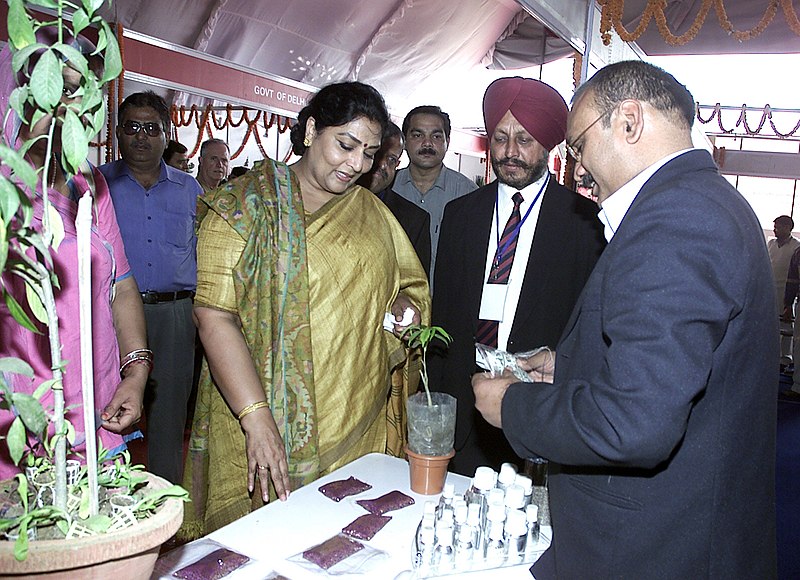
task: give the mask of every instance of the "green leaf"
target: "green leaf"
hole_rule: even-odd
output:
[[[74,12],[72,16],[73,30],[74,35],[78,36],[77,35],[90,24],[90,19],[85,10],[80,8]]]
[[[15,320],[23,327],[37,334],[41,334],[27,315],[20,305],[11,294],[5,292],[4,297],[6,305]]]
[[[69,63],[69,67],[74,69],[83,76],[87,75],[89,70],[88,66],[88,62],[85,56],[78,50],[69,44],[63,43],[59,43],[52,46],[52,49],[62,54]]]
[[[48,418],[39,400],[34,396],[24,393],[14,393],[12,396],[12,401],[20,417],[29,431],[38,436],[43,435],[48,426]]]
[[[19,535],[14,545],[14,556],[17,561],[23,561],[27,558],[28,550],[28,539],[27,535],[28,525],[28,521],[23,518],[18,530]]]
[[[43,382],[37,387],[32,396],[38,400],[41,400],[42,396],[46,393],[50,391],[54,384],[58,383],[57,379],[50,379]]]
[[[117,38],[110,29],[107,35],[107,46],[104,52],[104,63],[105,69],[101,81],[102,84],[114,79],[120,75],[122,71],[122,63],[120,50],[118,45]]]
[[[32,23],[25,10],[24,4],[22,0],[9,0],[8,20],[7,24],[9,39],[12,45],[17,49],[22,49],[31,44],[35,43],[35,37]]]
[[[12,69],[16,72],[20,72],[27,63],[33,53],[39,50],[45,49],[46,45],[38,42],[14,52],[12,56]]]
[[[30,84],[34,100],[39,108],[51,112],[59,103],[63,93],[64,83],[61,69],[62,64],[52,49],[47,49],[38,60],[31,74]]]
[[[0,227],[5,233],[7,221],[10,223],[20,205],[20,198],[26,194],[20,192],[14,184],[3,176],[0,176],[0,221]],[[4,270],[0,265],[0,271]]]
[[[81,494],[79,507],[78,511],[78,515],[82,520],[86,520],[90,515],[90,494],[88,488],[83,488],[85,489],[81,489]]]
[[[15,465],[19,465],[21,459],[25,450],[26,440],[26,433],[24,423],[20,416],[16,416],[7,432],[7,444],[10,456]]]
[[[35,289],[27,280],[25,286],[26,294],[26,298],[32,314],[41,322],[46,325],[48,321],[47,313]]]
[[[73,110],[67,110],[64,118],[64,122],[62,128],[62,148],[68,171],[72,174],[78,173],[80,164],[87,159],[89,152],[88,142],[85,137],[85,132],[84,127],[79,118]],[[62,236],[63,234],[63,224],[62,226]]]
[[[96,532],[101,533],[107,532],[112,523],[112,518],[102,514],[98,514],[88,518],[81,522],[81,524]]]
[[[0,144],[0,157],[2,157],[3,163],[11,168],[14,175],[24,182],[30,189],[35,189],[38,177],[36,172],[30,164],[16,151],[10,148],[4,144]]]
[[[86,11],[91,15],[99,9],[102,5],[105,0],[82,0],[82,3]]]
[[[110,30],[107,26],[103,28],[102,23],[98,31],[98,39],[96,45],[96,53],[101,53],[105,49],[108,44],[108,38],[111,34]]]
[[[22,87],[18,87],[12,91],[9,97],[9,104],[20,119],[24,117],[24,108],[28,99],[30,94],[28,86],[27,85]]]
[[[4,372],[18,374],[31,378],[33,378],[34,374],[32,367],[24,360],[14,357],[4,357],[0,359],[0,373]]]

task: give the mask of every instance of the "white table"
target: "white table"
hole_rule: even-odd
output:
[[[440,496],[426,496],[411,492],[407,461],[381,454],[369,454],[292,493],[286,502],[275,501],[215,532],[206,537],[257,561],[225,577],[234,580],[260,580],[273,570],[293,580],[317,579],[321,576],[287,559],[331,537],[356,518],[367,513],[355,500],[376,498],[392,490],[398,490],[414,498],[414,505],[388,513],[393,519],[366,544],[387,553],[390,557],[383,560],[367,575],[350,574],[336,577],[365,580],[375,578],[391,580],[403,571],[411,569],[411,545],[426,501],[438,501]],[[372,489],[337,503],[322,495],[317,489],[323,484],[352,476],[372,485]],[[170,573],[196,559],[190,552],[198,541],[172,551],[160,559],[156,571],[165,575],[153,577],[169,578]],[[531,580],[528,564],[502,568],[502,578],[512,580]],[[459,576],[474,580],[497,579],[498,569],[450,575],[448,579]],[[448,472],[447,481],[454,483],[456,494],[462,494],[470,484],[469,478]],[[542,527],[542,537],[550,538],[550,527]]]

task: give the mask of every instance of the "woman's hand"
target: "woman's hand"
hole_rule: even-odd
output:
[[[395,317],[394,334],[399,338],[409,325],[419,325],[421,322],[421,315],[419,309],[412,303],[408,297],[403,294],[398,294],[390,309],[391,314]],[[409,309],[414,313],[411,321],[401,326],[397,323],[402,322],[407,309]]]
[[[253,493],[255,485],[255,478],[259,479],[262,497],[265,502],[269,501],[267,478],[271,478],[278,498],[282,500],[288,499],[290,491],[290,484],[288,474],[288,465],[284,445],[276,424],[269,408],[265,407],[251,412],[241,419],[240,424],[245,433],[248,470],[248,491]]]
[[[112,399],[104,409],[101,415],[103,428],[114,433],[122,433],[140,420],[143,408],[143,399],[148,373],[148,365],[140,364],[128,366],[126,375],[119,384]]]

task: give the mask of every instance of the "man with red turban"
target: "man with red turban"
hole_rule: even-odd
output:
[[[433,300],[433,323],[444,327],[453,337],[453,342],[440,357],[430,357],[431,377],[437,389],[457,397],[456,454],[450,465],[452,470],[470,477],[478,465],[489,465],[496,469],[504,462],[521,463],[500,430],[490,425],[476,412],[470,378],[475,369],[475,342],[512,352],[522,352],[546,345],[554,349],[574,305],[605,244],[596,204],[559,184],[548,168],[549,152],[565,139],[568,108],[564,100],[554,88],[537,80],[515,77],[495,80],[484,93],[483,110],[495,181],[449,203],[445,210],[439,244]]]

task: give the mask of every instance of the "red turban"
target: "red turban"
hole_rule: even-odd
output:
[[[486,131],[490,138],[499,122],[509,110],[517,120],[548,152],[565,139],[568,108],[562,96],[554,89],[541,81],[519,77],[497,79],[490,84],[485,93],[483,101],[483,109]]]

